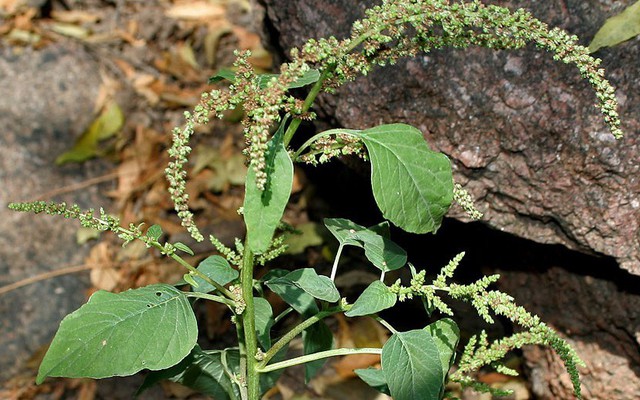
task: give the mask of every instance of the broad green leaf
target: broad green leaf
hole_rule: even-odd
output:
[[[160,238],[163,233],[162,229],[161,229],[160,225],[155,224],[150,227],[147,231],[147,236],[153,240],[156,241]]]
[[[325,218],[323,221],[327,228],[342,245],[350,245],[363,248],[364,246],[355,238],[355,234],[360,231],[366,230],[366,228],[347,219],[339,218]]]
[[[239,389],[229,378],[222,363],[222,351],[203,351],[197,344],[190,354],[178,364],[166,370],[150,372],[145,378],[144,382],[138,390],[136,396],[140,395],[142,392],[163,380],[170,380],[181,384],[218,400],[233,400],[240,399]]]
[[[170,285],[159,284],[127,291],[117,294],[101,291],[94,293],[86,304],[64,318],[40,366],[36,382],[40,383],[48,376],[103,378],[107,377],[131,375],[143,369],[157,370],[171,367],[188,355],[195,345],[198,333],[196,319],[188,299],[183,293]]]
[[[333,334],[324,321],[320,321],[313,325],[312,325],[303,332],[303,347],[305,355],[311,354],[332,349],[333,345]],[[309,382],[317,373],[328,360],[324,359],[313,361],[305,364],[305,382]]]
[[[383,234],[388,234],[388,225],[385,230],[384,223],[372,227],[373,229],[366,228],[351,221],[346,219],[334,218],[336,219],[324,219],[325,225],[342,245],[351,245],[363,248],[365,249],[365,255],[372,264],[383,271],[391,271],[403,267],[407,260],[407,255],[405,251]],[[381,233],[376,232],[373,228],[379,230]]]
[[[274,323],[272,307],[266,299],[259,297],[254,297],[255,317],[255,327],[258,339],[264,350],[265,349],[269,349],[271,346],[270,330]]]
[[[256,185],[256,174],[251,165],[247,173],[244,206],[244,216],[247,229],[247,244],[255,254],[261,254],[267,250],[289,199],[293,182],[293,164],[283,143],[284,128],[286,119],[284,119],[274,137],[269,141],[266,156],[266,171],[268,175],[265,190],[261,191]]]
[[[427,400],[439,400],[444,378],[438,347],[435,341],[427,330],[413,330],[393,334],[383,347],[381,360],[384,376],[394,400],[412,400],[416,399]]]
[[[416,233],[436,232],[453,199],[453,180],[450,160],[444,155],[431,150],[417,128],[403,124],[389,124],[353,133],[364,142],[370,158],[372,167],[371,182],[375,199],[385,218],[406,231]]]
[[[340,295],[334,283],[328,277],[318,275],[314,269],[310,268],[301,269],[295,270],[282,277],[270,280],[269,283],[274,284],[272,283],[296,286],[302,290],[315,298],[329,302],[336,302],[340,299]]]
[[[438,350],[442,367],[443,377],[446,377],[450,368],[454,361],[455,352],[460,338],[460,331],[456,323],[451,318],[444,318],[430,324],[425,328],[434,340]]]
[[[299,88],[315,83],[320,77],[320,71],[312,69],[304,73],[304,75],[292,83],[288,85],[288,89]],[[215,83],[223,80],[227,80],[235,84],[235,73],[232,71],[227,69],[223,69],[209,79],[209,83]],[[279,74],[260,74],[258,77],[258,83],[261,89],[266,88],[270,80],[279,76]]]
[[[376,280],[369,285],[362,293],[355,302],[351,309],[345,313],[346,316],[351,317],[370,315],[392,307],[396,304],[397,299],[397,295],[391,292],[390,290],[383,282]]]
[[[314,298],[299,287],[288,281],[278,281],[279,278],[267,281],[266,284],[271,290],[279,296],[299,313],[307,317],[318,313],[319,311],[318,307]]]
[[[99,146],[99,142],[109,138],[116,134],[122,127],[124,123],[124,116],[117,102],[113,101],[106,105],[100,114],[89,127],[77,140],[71,149],[57,157],[55,162],[59,165],[71,162],[81,162],[99,155],[100,151]]]
[[[183,243],[179,242],[177,242],[172,245],[176,248],[176,249],[184,252],[188,254],[193,256],[194,254],[193,250]]]
[[[365,255],[372,264],[383,271],[391,271],[402,267],[406,264],[407,258],[406,252],[391,240],[372,231],[368,230],[356,233],[356,238],[360,240],[364,245]]]
[[[223,286],[233,281],[238,278],[239,272],[230,266],[226,259],[218,255],[214,255],[206,258],[198,265],[197,269],[204,274],[217,283]],[[197,276],[193,276],[193,278],[199,287],[194,287],[194,291],[206,293],[216,290],[215,287],[208,283],[203,279]]]
[[[374,368],[369,368],[365,369],[357,369],[353,371],[361,379],[371,387],[385,394],[390,395],[390,392],[382,370]]]
[[[638,1],[625,9],[623,12],[608,19],[596,34],[592,41],[588,46],[591,53],[592,53],[603,47],[609,47],[614,46],[632,38],[640,34],[640,1]]]

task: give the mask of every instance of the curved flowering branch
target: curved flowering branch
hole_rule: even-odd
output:
[[[224,111],[242,105],[245,112],[243,123],[247,147],[245,151],[250,167],[256,172],[258,188],[264,190],[267,177],[264,160],[267,142],[272,128],[280,122],[282,112],[288,112],[295,117],[286,133],[289,140],[303,117],[311,120],[313,114],[305,114],[319,92],[330,92],[359,75],[366,75],[373,67],[395,63],[401,57],[410,57],[444,47],[465,48],[474,45],[494,49],[519,49],[530,43],[553,53],[553,59],[577,66],[580,73],[591,85],[596,93],[599,107],[614,137],[622,138],[614,89],[605,78],[599,60],[590,56],[587,48],[578,44],[577,38],[558,28],[551,29],[525,10],[511,11],[503,7],[483,4],[477,1],[465,3],[451,3],[447,0],[385,0],[382,4],[367,11],[366,18],[355,22],[350,37],[340,41],[333,37],[317,40],[311,39],[299,49],[293,49],[290,56],[292,61],[281,66],[281,73],[270,80],[266,86],[260,85],[258,77],[248,61],[249,52],[237,52],[236,70],[234,82],[228,89],[216,90],[204,94],[201,103],[192,114],[187,114],[187,123],[182,129],[174,130],[174,144],[169,152],[174,159],[167,169],[171,195],[183,224],[197,240],[202,240],[187,205],[183,168],[190,150],[188,144],[194,125],[208,122],[208,115],[212,113],[220,117]],[[322,77],[304,102],[286,93],[289,85],[309,70],[310,66],[322,71]]]

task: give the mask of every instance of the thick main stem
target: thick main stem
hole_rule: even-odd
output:
[[[244,332],[244,347],[245,351],[243,355],[243,363],[246,367],[246,371],[242,371],[246,383],[248,400],[259,400],[260,395],[259,378],[259,374],[257,368],[258,361],[256,360],[257,348],[257,338],[255,326],[255,311],[253,291],[253,281],[254,255],[247,243],[245,246],[241,274],[242,297],[245,304],[245,308],[241,316],[242,324],[242,328]]]

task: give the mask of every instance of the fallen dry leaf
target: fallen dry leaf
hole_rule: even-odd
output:
[[[174,5],[165,11],[165,15],[171,18],[189,20],[205,20],[217,18],[223,18],[225,15],[225,10],[222,6],[206,1],[194,1],[187,3]]]
[[[100,16],[86,11],[76,10],[51,10],[51,17],[55,20],[60,22],[72,24],[87,23],[94,23],[100,20]]]

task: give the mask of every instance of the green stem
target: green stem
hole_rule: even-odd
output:
[[[307,112],[322,89],[323,84],[333,70],[333,67],[329,66],[322,73],[320,77],[316,82],[305,99],[301,112],[303,113]],[[297,130],[299,126],[303,119],[298,118],[294,118],[285,133],[284,139],[284,143],[285,147],[289,144],[292,138]]]
[[[378,322],[394,334],[398,332],[397,331],[391,324],[390,325],[387,321],[380,317],[376,315],[371,317]]]
[[[333,309],[320,312],[297,325],[293,329],[288,332],[269,349],[264,355],[262,360],[258,365],[259,368],[264,368],[271,359],[284,347],[292,340],[310,326],[333,314],[344,311],[342,307],[338,307]]]
[[[219,292],[223,294],[228,298],[233,301],[235,298],[231,292],[227,289],[213,280],[193,266],[187,262],[181,257],[175,253],[166,254],[191,272],[201,278],[206,282],[210,284],[216,288]],[[146,244],[154,247],[164,253],[165,250],[163,245],[158,242],[159,241],[153,240],[147,241],[142,239],[141,237],[137,237],[134,233],[127,229],[119,227],[118,232],[124,233],[133,236],[142,241]]]
[[[250,249],[248,243],[245,243],[241,276],[242,296],[245,304],[245,308],[241,316],[242,328],[244,332],[244,345],[246,350],[244,356],[246,370],[241,371],[245,374],[247,389],[248,400],[258,400],[260,395],[259,380],[259,373],[257,370],[258,361],[256,359],[257,349],[257,338],[255,324],[255,311],[253,291],[253,282],[254,254]]]
[[[338,128],[333,129],[321,132],[315,135],[309,139],[294,153],[293,158],[295,160],[301,155],[303,151],[319,138],[333,135],[344,134],[353,134],[359,131],[358,130]]]
[[[274,325],[276,324],[290,313],[294,310],[292,307],[288,307],[288,308],[284,310],[284,311],[274,318]]]
[[[227,305],[228,306],[233,310],[235,306],[235,302],[232,301],[224,297],[210,294],[195,292],[188,292],[190,293],[185,293],[187,297],[197,298],[209,300]]]
[[[337,270],[338,265],[341,254],[344,247],[344,244],[341,243],[337,251],[332,268],[330,277],[331,281],[334,281]]]
[[[307,363],[313,361],[326,358],[345,355],[356,354],[382,354],[382,348],[340,348],[342,349],[337,349],[319,352],[291,359],[276,363],[257,369],[261,373],[265,373],[293,366]]]

